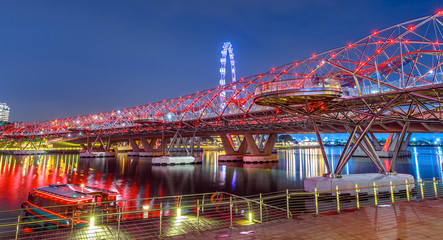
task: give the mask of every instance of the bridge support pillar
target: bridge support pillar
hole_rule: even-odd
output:
[[[257,144],[252,135],[253,134],[245,134],[245,139],[247,143],[249,151],[250,151],[250,155],[245,155],[243,158],[243,162],[247,163],[251,163],[270,162],[278,161],[278,156],[272,154],[272,150],[275,144],[277,138],[277,134],[276,133],[272,133],[270,134],[269,134],[265,141],[264,146],[263,144],[264,136],[260,137],[257,138],[259,142],[257,146]],[[258,147],[261,146],[260,148]]]
[[[92,143],[90,141],[90,136],[87,137],[87,149],[85,150],[80,151],[79,156],[82,158],[107,157],[114,157],[115,155],[116,154],[110,151],[111,143],[110,138],[109,136],[106,142],[105,142],[100,135],[97,135]]]
[[[315,121],[315,120],[312,119],[313,124],[317,139],[317,140],[319,143],[321,150],[324,162],[326,166],[327,170],[328,171],[324,174],[328,176],[332,173],[327,156],[324,146],[322,142],[321,136],[318,127],[317,129],[317,125]]]
[[[129,142],[132,149],[132,152],[141,152],[141,150],[137,143],[136,142],[133,138],[129,138]]]
[[[234,149],[234,145],[231,136],[227,136],[226,134],[221,134],[220,137],[225,153],[225,155],[219,155],[218,157],[218,161],[222,162],[231,161],[243,161],[243,157],[246,153],[248,147],[247,143],[244,138],[242,141],[239,136],[236,137],[237,143],[239,146],[237,150]]]
[[[401,133],[390,133],[390,134],[382,148],[380,144],[373,134],[371,134],[372,140],[368,137],[364,143],[366,147],[370,148],[374,148],[374,151],[378,157],[383,158],[394,158],[396,150],[396,146],[399,145],[401,146],[397,153],[397,157],[406,157],[411,156],[411,152],[406,149],[409,142],[410,136],[411,138],[411,133],[406,135],[401,138]],[[369,157],[363,149],[358,149],[354,152],[353,157]]]
[[[143,152],[142,150],[139,154],[140,157],[146,157],[161,156],[162,154],[162,150],[160,149],[154,149],[155,146],[157,142],[157,140],[156,138],[150,139],[149,143],[148,140],[146,137],[141,137],[140,140],[142,144],[143,148]]]

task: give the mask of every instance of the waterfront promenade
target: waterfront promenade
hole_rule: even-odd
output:
[[[167,239],[282,239],[354,239],[385,239],[389,240],[406,239],[443,239],[443,221],[440,220],[443,215],[443,198],[437,200],[415,201],[397,203],[393,205],[387,204],[376,206],[369,206],[356,210],[348,210],[344,211],[340,214],[322,214],[318,217],[311,215],[294,216],[292,219],[274,221],[261,224],[257,224],[235,228],[231,231],[230,229],[221,229],[204,232],[200,234],[191,234],[172,237]]]

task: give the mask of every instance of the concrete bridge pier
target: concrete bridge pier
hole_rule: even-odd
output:
[[[143,147],[143,151],[139,152],[139,156],[142,157],[147,157],[162,156],[162,152],[161,148],[159,149],[155,149],[155,147],[157,143],[157,138],[150,139],[148,143],[148,139],[145,137],[141,137],[140,141],[141,141]]]
[[[83,158],[106,157],[114,157],[115,153],[110,151],[111,144],[110,140],[110,136],[105,143],[100,135],[97,135],[92,143],[90,141],[90,136],[87,137],[87,140],[86,149],[81,150],[79,154],[80,157]],[[82,148],[86,147],[82,144]]]
[[[246,155],[244,155],[243,160],[243,162],[248,163],[272,162],[278,161],[278,156],[274,154],[272,154],[272,150],[275,144],[277,138],[277,134],[276,133],[273,133],[269,134],[265,141],[264,145],[262,144],[263,142],[263,138],[258,137],[259,141],[259,142],[258,146],[256,142],[251,134],[245,134],[245,139],[247,143],[250,154]]]
[[[42,146],[43,141],[41,139],[36,141],[37,140],[33,139],[29,138],[30,139],[20,139],[17,141],[19,150],[15,150],[13,151],[13,155],[35,155],[44,154],[45,152],[46,151],[42,150],[43,144]]]
[[[220,162],[229,161],[242,161],[246,163],[267,162],[273,162],[278,160],[277,155],[272,155],[272,150],[275,144],[277,137],[276,133],[269,134],[266,139],[265,135],[253,135],[249,133],[245,133],[243,139],[239,137],[236,138],[238,147],[236,150],[233,142],[232,137],[225,134],[220,135],[221,141],[226,154],[224,155],[219,155],[218,159]]]
[[[132,149],[132,151],[127,152],[128,156],[139,156],[139,153],[143,151],[142,150],[137,143],[135,139],[131,138],[128,139],[129,143],[129,144]]]
[[[185,138],[181,135],[179,131],[177,131],[172,139],[165,140],[159,147],[161,150],[161,157],[154,157],[152,160],[152,164],[157,165],[167,165],[184,164],[201,163],[202,160],[201,157],[195,157],[193,153],[194,146],[195,140],[195,136],[193,136],[190,141],[189,138]],[[183,153],[182,149],[187,155],[177,154],[178,150]],[[175,154],[171,154],[171,152],[175,152]]]
[[[221,134],[220,137],[225,153],[225,155],[219,155],[218,157],[218,161],[222,162],[243,161],[243,156],[247,154],[248,145],[245,139],[241,139],[238,135],[235,139],[237,143],[238,148],[236,149],[235,150],[235,145],[232,140],[231,136],[229,136],[225,134]]]

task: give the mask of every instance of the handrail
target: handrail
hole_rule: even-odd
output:
[[[14,233],[17,238],[25,239],[38,236],[42,233],[50,234],[48,229],[41,227],[55,222],[66,221],[65,226],[69,226],[69,234],[75,234],[84,231],[90,231],[90,227],[74,226],[76,221],[92,218],[96,219],[96,225],[106,230],[109,238],[114,238],[118,235],[130,232],[132,227],[142,225],[153,236],[160,237],[224,227],[236,226],[242,222],[237,220],[247,220],[248,224],[259,223],[280,219],[290,218],[295,215],[308,214],[316,215],[327,212],[334,211],[340,212],[344,209],[357,208],[387,203],[392,204],[413,199],[435,198],[443,195],[443,180],[420,180],[402,183],[384,184],[353,188],[332,189],[327,191],[302,192],[298,189],[294,189],[250,196],[240,196],[225,192],[217,192],[146,198],[80,204],[92,208],[88,215],[76,216],[74,209],[71,215],[59,217],[53,216],[49,219],[29,219],[29,216],[23,215],[27,210],[21,209],[0,211],[0,215],[10,217],[0,218],[0,238],[4,236],[10,236]],[[109,208],[114,210],[106,212],[96,204],[117,203],[119,204]],[[38,232],[22,233],[21,229],[30,225]],[[39,208],[46,209],[74,206],[69,204]],[[214,194],[223,194],[224,198],[215,200],[210,197]],[[386,187],[386,194],[379,196],[378,190]],[[369,190],[364,198],[359,192],[363,190]],[[354,192],[356,196],[346,195],[350,192]],[[181,222],[186,222],[185,226],[179,227]],[[142,204],[149,203],[149,208]]]

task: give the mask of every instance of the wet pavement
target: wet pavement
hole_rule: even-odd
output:
[[[396,203],[395,205],[385,204],[377,207],[373,206],[366,207],[359,210],[351,210],[345,211],[339,214],[335,213],[323,214],[317,217],[312,215],[295,216],[291,219],[281,220],[235,228],[231,231],[230,229],[221,229],[204,232],[200,234],[190,234],[172,237],[168,239],[279,239],[346,239],[392,239],[396,240],[403,239],[443,239],[443,222],[441,219],[443,215],[443,198],[436,200],[431,200]]]

